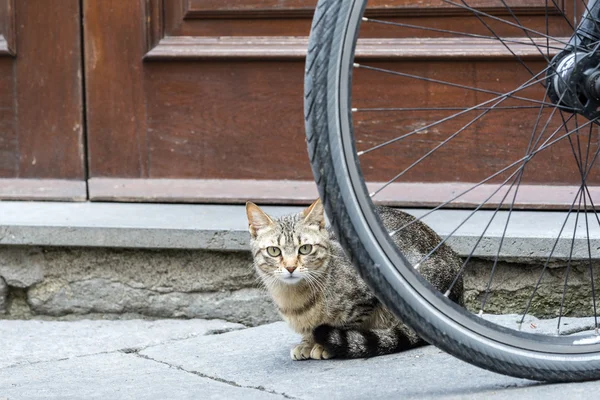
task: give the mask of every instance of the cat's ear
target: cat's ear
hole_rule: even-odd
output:
[[[317,199],[313,204],[302,212],[305,218],[304,222],[310,225],[318,225],[322,230],[325,226],[325,217],[323,207],[320,199]]]
[[[246,202],[246,210],[249,226],[249,230],[252,236],[256,238],[258,231],[259,231],[270,226],[274,223],[272,219],[259,207],[255,204],[251,202]]]

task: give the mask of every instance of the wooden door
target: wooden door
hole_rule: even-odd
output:
[[[82,88],[81,13],[79,0],[60,0],[60,7],[50,1],[22,0],[0,0],[0,199],[86,200],[83,103]]]
[[[151,0],[144,1],[86,0],[84,11],[85,20],[86,74],[90,186],[90,195],[93,200],[180,201],[238,202],[250,197],[286,202],[304,201],[315,196],[304,140],[302,89],[305,46],[308,33],[314,2]],[[298,192],[298,187],[308,188],[308,192]]]
[[[84,0],[85,77],[89,175],[89,196],[94,200],[213,202],[242,202],[248,199],[276,203],[308,202],[316,195],[305,148],[303,112],[303,80],[305,45],[316,0]],[[450,41],[432,31],[390,31],[376,24],[364,25],[357,57],[390,69],[400,67],[442,79],[454,79],[459,83],[478,84],[478,80],[491,81],[496,89],[506,91],[527,77],[509,60],[502,44],[491,49],[470,41]],[[384,17],[389,20],[454,30],[467,29],[475,33],[490,34],[471,12],[451,9],[442,0],[371,0],[367,13],[370,18]],[[452,185],[475,181],[484,167],[497,161],[489,156],[492,149],[523,137],[518,123],[506,124],[501,116],[479,129],[495,139],[487,143],[467,140],[457,153],[446,154],[448,166],[468,157],[469,162],[461,182],[445,168],[411,176],[409,182],[442,183]],[[437,89],[422,82],[412,86],[408,95],[397,88],[365,75],[354,91],[375,103],[385,98],[421,99],[424,107],[430,99],[461,95]],[[517,17],[542,30],[547,16],[557,36],[563,34],[558,12],[545,13],[546,0],[509,0]],[[560,164],[551,156],[540,169],[543,176],[531,185],[570,184],[569,178],[561,175]],[[398,158],[397,150],[381,154],[370,180],[385,181]],[[379,131],[379,141],[393,134],[388,127],[427,123],[426,118],[411,114],[409,120],[388,120]],[[468,3],[490,13],[506,13],[498,0],[473,0]],[[543,63],[540,54],[532,47],[520,49],[529,63]],[[524,35],[519,29],[497,25],[497,33],[510,36]],[[570,12],[573,1],[556,2],[556,6]],[[417,198],[408,203],[420,204]]]

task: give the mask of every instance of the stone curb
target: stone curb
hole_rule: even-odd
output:
[[[105,203],[10,202],[0,202],[0,245],[143,248],[162,249],[194,249],[228,251],[248,251],[248,236],[244,205],[196,205],[174,204]],[[512,214],[500,256],[504,258],[544,258],[552,248],[566,216],[564,212],[516,211]],[[479,211],[454,233],[454,229],[471,214],[465,210],[440,210],[423,219],[443,237],[453,233],[449,243],[458,253],[464,256],[469,254],[492,215],[492,211]],[[508,212],[499,212],[487,231],[485,240],[481,242],[474,253],[476,257],[495,257]],[[569,256],[574,220],[574,215],[566,225],[555,252],[555,258],[565,258]],[[578,233],[575,239],[574,258],[587,258],[587,242],[582,236],[585,232],[585,221],[580,217],[578,225]],[[600,227],[596,224],[590,224],[592,258],[600,258]],[[267,206],[264,210],[275,216],[300,211],[303,207],[281,207]],[[410,209],[409,213],[418,216],[423,215],[428,210]]]

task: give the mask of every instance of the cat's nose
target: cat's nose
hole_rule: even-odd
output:
[[[286,270],[291,274],[295,271],[297,267],[295,266],[291,266],[289,267],[285,267]]]

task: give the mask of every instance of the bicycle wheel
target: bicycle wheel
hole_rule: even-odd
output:
[[[571,38],[576,22],[552,1],[541,28],[527,28],[510,5],[501,0],[489,12],[470,7],[468,1],[441,1],[448,9],[473,14],[481,24],[475,30],[453,31],[431,24],[421,28],[401,18],[365,19],[366,0],[319,0],[313,21],[305,77],[305,116],[309,156],[322,201],[340,241],[360,273],[381,300],[426,340],[462,360],[493,371],[522,378],[549,381],[580,381],[600,378],[600,352],[590,238],[591,220],[600,223],[595,210],[590,182],[599,181],[592,167],[600,150],[594,135],[597,122],[597,101],[590,92],[597,81],[584,74],[597,72],[595,22],[592,18]],[[557,206],[566,208],[566,219],[545,261],[540,278],[522,314],[525,318],[542,277],[556,257],[557,242],[565,242],[563,232],[569,218],[577,219],[565,261],[565,286],[575,266],[573,251],[577,227],[585,222],[585,253],[583,268],[591,274],[592,333],[575,336],[561,334],[545,335],[521,331],[489,321],[484,313],[494,275],[512,215],[517,209],[531,207],[531,200],[519,202],[518,188],[532,190],[549,165],[543,159],[544,151],[566,143],[579,183],[579,190]],[[503,216],[497,248],[491,251],[491,275],[480,308],[473,310],[456,305],[426,282],[412,265],[393,243],[391,236],[402,232],[386,232],[373,207],[376,201],[398,205],[426,204],[435,207],[423,215],[453,207],[463,208],[467,220],[479,212],[493,219]],[[455,82],[436,75],[425,77],[416,72],[428,69],[427,63],[405,64],[406,70],[394,69],[378,58],[381,46],[368,48],[369,38],[359,43],[359,27],[369,36],[373,32],[368,23],[440,35],[429,43],[448,37],[471,37],[476,59],[483,50],[498,53],[517,65],[509,71],[528,77],[514,88],[498,90],[501,69],[474,83],[489,82],[490,86],[482,88]],[[436,176],[451,182],[451,190],[435,189],[426,193],[435,198],[440,191],[448,195],[447,200],[405,197],[397,195],[432,176],[432,165],[437,167]],[[393,45],[412,43],[427,44],[425,39],[411,42],[395,30],[390,40],[374,40],[370,43],[385,44],[385,55],[400,53],[407,57],[421,57],[420,48],[397,48]],[[481,137],[502,134],[485,125],[486,118],[492,124],[522,124],[525,142],[508,131],[502,140],[483,147]],[[491,156],[499,152],[508,159],[473,166],[462,149],[478,139],[482,154]],[[467,270],[475,250],[484,243],[489,232],[484,224],[470,254],[465,252],[462,273]],[[408,93],[411,80],[427,83],[429,89],[420,93],[425,98],[439,87],[433,102],[421,101],[417,90]],[[561,20],[570,34],[556,38],[548,28],[552,20]],[[434,54],[424,54],[430,64],[451,54],[460,58],[466,54],[437,49]],[[404,141],[419,134],[439,135],[426,142],[430,148]],[[476,180],[457,181],[449,172],[475,170]],[[515,162],[507,148],[511,140],[522,148]],[[445,150],[455,138],[470,132],[472,136],[450,150]],[[384,169],[392,178],[377,184],[376,166]],[[405,182],[395,192],[378,198],[398,180]],[[447,91],[457,89],[476,95],[451,97]],[[541,62],[524,50],[528,45],[541,54]],[[493,112],[516,113],[512,119],[499,119]],[[441,161],[431,161],[423,174],[415,170],[438,155]],[[592,2],[583,4],[597,14],[599,7]],[[564,290],[557,325],[562,324]],[[536,159],[542,159],[541,167],[531,167]],[[367,82],[357,90],[357,78]],[[532,112],[533,118],[527,123],[525,112]],[[509,24],[512,34],[498,25]],[[409,113],[409,117],[397,117],[395,113]],[[452,229],[443,242],[457,232]],[[376,156],[377,151],[389,151],[382,156]],[[504,188],[504,192],[490,190],[495,187]],[[408,126],[408,133],[396,132]],[[417,122],[407,125],[406,118]],[[587,64],[577,64],[587,57]],[[472,195],[464,201],[464,193]]]

